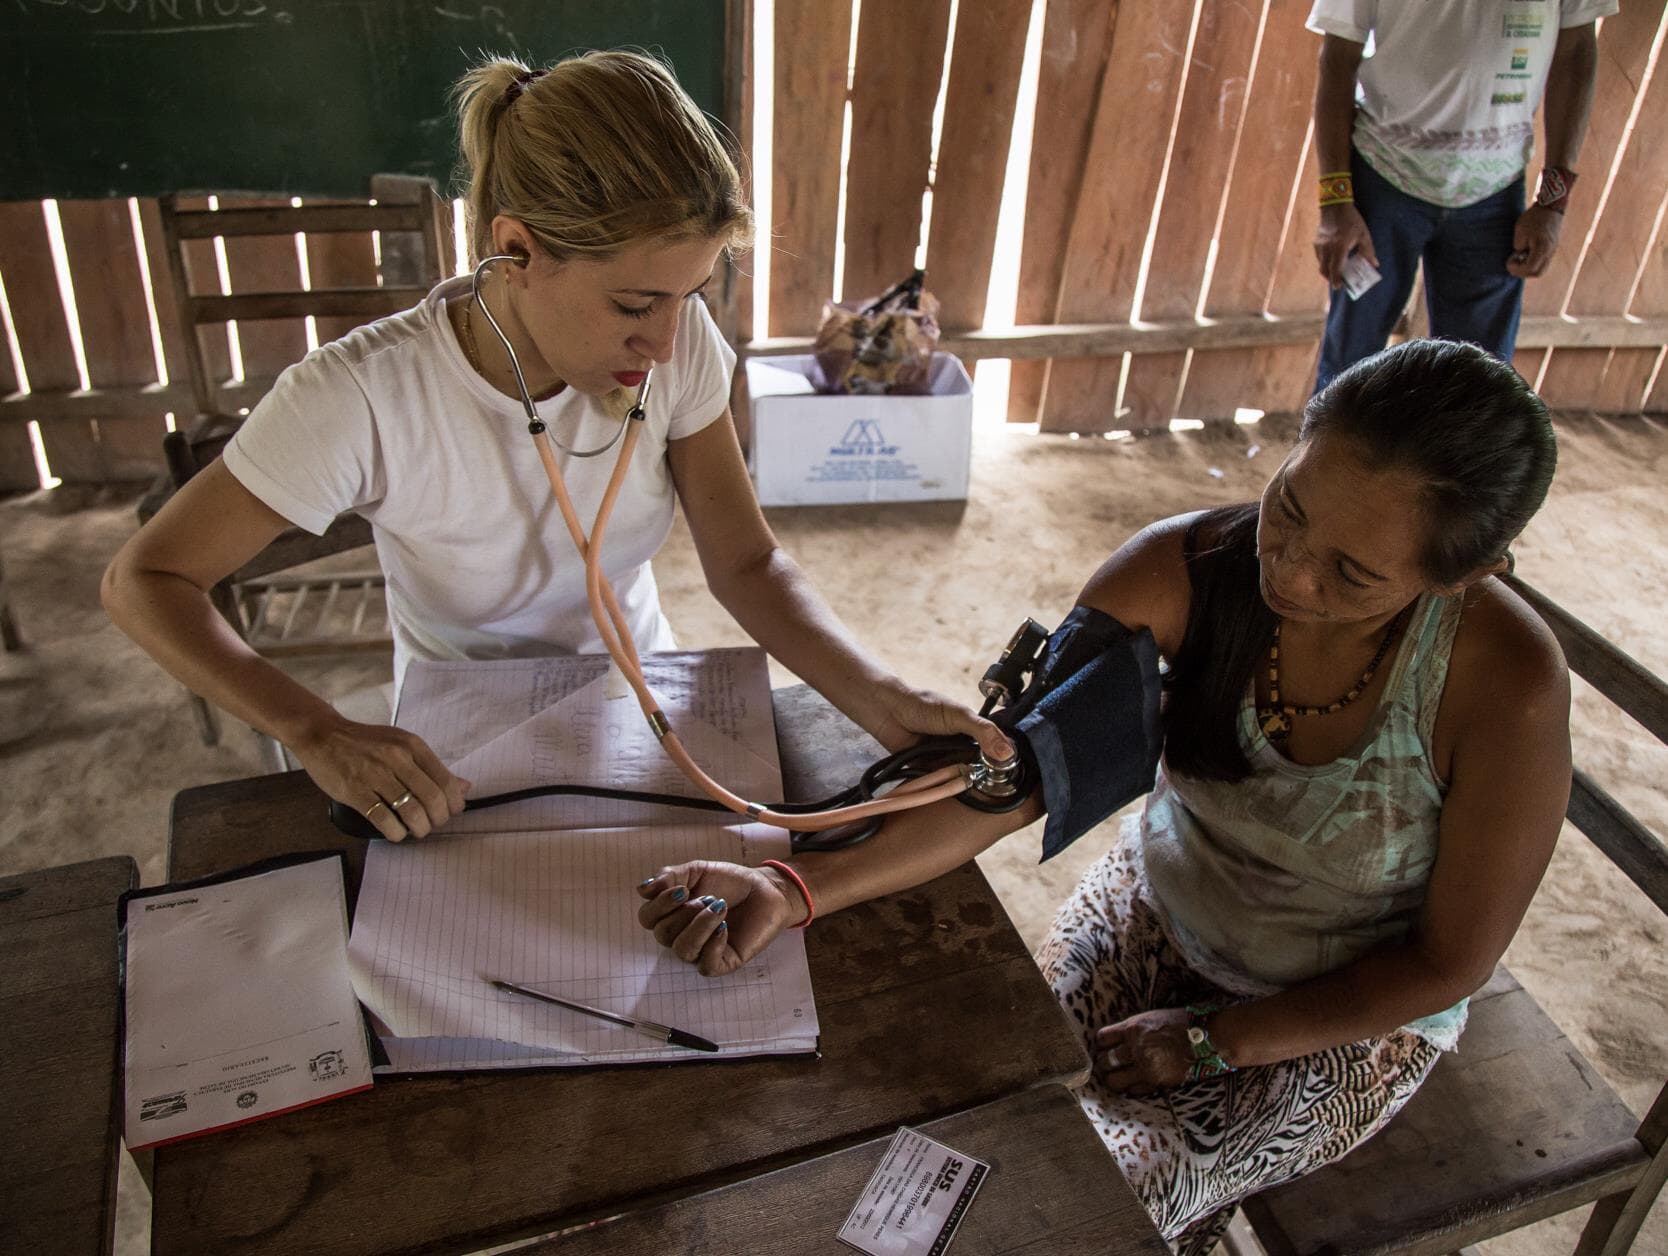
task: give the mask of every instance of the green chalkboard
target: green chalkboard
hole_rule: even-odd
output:
[[[360,196],[373,172],[422,174],[448,186],[455,162],[455,139],[446,99],[449,85],[481,51],[511,53],[538,65],[580,49],[626,46],[646,48],[668,58],[692,98],[717,119],[725,116],[726,0],[220,0],[0,0],[0,200],[145,196],[188,190]]]

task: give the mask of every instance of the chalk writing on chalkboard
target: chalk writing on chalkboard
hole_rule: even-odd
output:
[[[149,25],[138,27],[125,27],[99,32],[131,34],[194,30],[199,31],[225,27],[237,29],[253,25],[252,19],[260,18],[282,25],[290,23],[294,16],[289,9],[268,4],[265,0],[13,0],[21,12],[43,14],[51,10],[64,10],[84,16],[136,19]]]
[[[400,172],[448,182],[458,162],[446,96],[453,82],[484,50],[546,65],[579,50],[626,46],[647,48],[668,58],[694,100],[717,117],[735,95],[727,85],[726,14],[739,0],[278,0],[0,0],[0,194],[0,200],[152,196],[176,191],[363,197],[371,174]]]

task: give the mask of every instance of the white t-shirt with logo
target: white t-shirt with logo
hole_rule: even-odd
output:
[[[363,326],[285,370],[223,452],[227,469],[254,495],[294,524],[320,535],[336,515],[351,508],[371,523],[385,577],[397,684],[410,659],[478,659],[602,652],[585,596],[583,566],[564,524],[519,403],[498,393],[470,368],[445,312],[445,301],[468,292],[468,276],[444,281],[412,310]],[[629,472],[604,534],[603,562],[640,650],[674,649],[649,562],[669,534],[675,502],[666,443],[693,435],[726,412],[735,357],[699,298],[682,304],[673,361],[655,369],[647,411]],[[551,433],[570,448],[587,449],[609,441],[620,425],[595,400],[568,387],[535,407]],[[557,457],[578,516],[589,533],[620,446],[597,458]]]
[[[1400,190],[1428,203],[1453,208],[1474,204],[1510,185],[1525,170],[1534,148],[1534,115],[1541,100],[1559,31],[1617,13],[1619,0],[1315,0],[1308,22],[1309,30],[1373,46],[1360,64],[1353,146],[1374,169]]]

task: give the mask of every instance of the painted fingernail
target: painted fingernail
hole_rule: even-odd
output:
[[[711,895],[704,895],[695,901],[701,905],[710,905],[714,900]]]
[[[722,912],[726,906],[726,900],[719,898],[708,901],[708,910],[716,914]]]
[[[638,883],[638,888],[642,888],[654,883],[659,878],[651,876]]]
[[[715,934],[721,934],[727,930],[727,920],[723,921],[720,921],[714,932]]]
[[[686,887],[678,886],[672,892],[671,896],[673,901],[680,902],[684,901],[688,896],[688,891]]]

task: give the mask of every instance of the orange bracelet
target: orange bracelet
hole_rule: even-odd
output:
[[[812,897],[805,883],[798,873],[787,864],[776,859],[765,859],[760,865],[774,868],[794,883],[804,898],[808,913],[800,923],[789,927],[800,929],[806,929],[815,917],[815,909]]]

